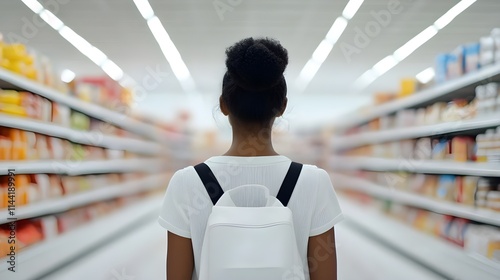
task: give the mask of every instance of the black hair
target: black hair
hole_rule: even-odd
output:
[[[288,64],[288,51],[276,40],[268,38],[247,38],[238,42],[226,49],[226,64],[227,70],[223,78],[222,93],[221,97],[232,115],[239,121],[257,123],[267,123],[281,112],[285,105],[287,90],[287,86],[283,74]]]

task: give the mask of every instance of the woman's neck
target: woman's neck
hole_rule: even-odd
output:
[[[224,155],[229,156],[266,156],[279,155],[274,149],[272,143],[271,131],[272,131],[271,127],[267,128],[261,128],[253,129],[247,126],[233,126],[233,135],[232,144],[230,148]]]

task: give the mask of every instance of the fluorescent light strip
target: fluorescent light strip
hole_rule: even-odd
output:
[[[361,90],[365,88],[378,78],[384,74],[402,61],[437,34],[440,30],[446,26],[455,18],[478,0],[462,0],[449,10],[432,25],[428,27],[421,32],[395,51],[392,55],[386,57],[377,63],[356,80],[354,87],[357,90]],[[375,73],[375,78],[373,78],[373,73]]]
[[[364,0],[350,0],[344,9],[342,15],[342,16],[348,20],[350,20],[356,13],[361,6]]]
[[[192,92],[196,89],[194,81],[191,76],[191,75],[178,50],[165,29],[160,20],[155,14],[148,0],[132,0],[141,14],[146,21],[150,30],[158,44],[162,52],[169,64],[174,74],[179,81],[184,90],[188,92]]]
[[[434,78],[435,74],[435,70],[431,67],[427,68],[416,75],[416,79],[420,82],[424,84],[425,84],[429,82]]]
[[[298,92],[303,92],[314,77],[321,66],[329,55],[334,46],[345,30],[348,24],[348,22],[357,12],[365,0],[350,0],[347,4],[341,16],[336,19],[325,37],[314,51],[312,56],[301,71],[295,85]]]
[[[434,26],[440,30],[441,29],[447,26],[451,21],[474,3],[478,0],[463,0],[458,3],[442,16],[439,19],[435,21]]]
[[[122,69],[112,61],[99,49],[91,44],[66,25],[56,16],[51,12],[43,7],[37,0],[22,0],[23,3],[35,13],[39,15],[44,21],[61,35],[65,39],[98,66],[109,76],[114,80],[118,81],[123,78],[124,74]],[[64,70],[61,79],[66,82],[68,80],[70,81],[74,79],[74,73],[69,70]]]

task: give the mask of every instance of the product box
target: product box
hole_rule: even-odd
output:
[[[435,76],[435,80],[436,84],[442,83],[446,81],[448,78],[448,63],[449,55],[445,53],[441,54],[440,54],[436,57]]]
[[[465,64],[464,59],[464,48],[463,46],[459,46],[449,54],[447,62],[447,79],[452,79],[460,77],[464,74],[464,68]]]
[[[488,36],[486,37],[481,37],[480,40],[480,66],[483,67],[493,64],[495,60],[495,40],[492,36]]]
[[[480,44],[478,43],[473,43],[465,46],[464,50],[465,58],[465,73],[470,73],[478,70],[480,66]]]

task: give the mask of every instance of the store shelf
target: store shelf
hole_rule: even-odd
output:
[[[410,139],[450,134],[460,132],[477,131],[500,126],[500,114],[495,114],[491,116],[468,120],[444,123],[433,125],[410,127],[380,131],[360,133],[355,135],[334,137],[332,143],[334,150],[339,151],[360,147],[365,145],[396,141],[406,139]]]
[[[31,246],[19,252],[16,264],[16,272],[13,273],[7,270],[8,266],[5,259],[1,259],[0,270],[0,279],[13,279],[20,280],[37,279],[58,267],[65,264],[86,253],[102,246],[109,242],[117,236],[121,235],[136,224],[141,224],[144,220],[157,214],[162,200],[162,196],[154,196],[134,203],[112,213],[73,230],[56,237]]]
[[[473,207],[462,205],[455,203],[440,201],[420,195],[402,191],[386,186],[382,186],[369,181],[340,174],[336,173],[332,173],[332,180],[335,184],[336,188],[360,191],[369,195],[411,206],[424,209],[441,214],[454,216],[496,226],[500,226],[500,213],[482,209],[477,209]]]
[[[139,121],[127,116],[110,110],[92,103],[85,102],[81,100],[64,94],[56,90],[26,78],[4,69],[0,68],[0,88],[9,89],[22,90],[32,92],[53,101],[67,106],[75,110],[95,118],[118,126],[126,130],[151,139],[161,143],[168,143],[168,139],[172,137],[167,133],[162,131],[156,127]]]
[[[75,176],[80,175],[92,174],[113,173],[142,172],[151,173],[165,171],[168,163],[166,159],[150,158],[143,159],[140,158],[136,159],[123,159],[78,161],[62,160],[19,161],[0,161],[0,175],[7,175],[10,169],[15,174],[62,174]]]
[[[114,198],[127,196],[149,190],[161,188],[163,184],[167,183],[168,177],[165,175],[152,175],[141,179],[109,186],[102,187],[98,189],[88,191],[81,193],[60,197],[35,203],[25,206],[20,206],[15,209],[15,217],[17,220],[26,219],[62,212],[78,207],[101,201],[109,200]],[[0,224],[9,223],[12,216],[8,215],[6,208],[4,212],[0,212]]]
[[[485,163],[444,161],[434,160],[398,159],[390,159],[366,157],[352,157],[334,156],[331,162],[331,167],[335,170],[364,170],[381,172],[386,171],[403,171],[415,173],[438,174],[465,175],[471,176],[494,177],[500,177],[500,164]]]
[[[375,209],[354,203],[341,196],[340,203],[347,220],[357,225],[370,235],[405,255],[441,274],[448,279],[469,279],[496,280],[500,274],[500,266],[496,263],[492,261],[478,258],[473,255],[466,252],[459,247],[455,245],[418,231],[400,222],[391,219],[377,212]]]
[[[403,109],[419,107],[434,103],[438,101],[450,101],[452,99],[474,94],[476,86],[492,81],[500,81],[500,63],[486,67],[477,71],[432,87],[416,93],[408,97],[374,107],[368,110],[361,110],[351,114],[337,118],[340,120],[333,125],[339,133],[345,130],[370,121],[375,118],[382,116],[389,115]]]
[[[58,138],[66,139],[72,142],[87,145],[102,147],[117,150],[124,150],[140,154],[151,155],[156,155],[165,153],[165,149],[160,145],[154,142],[141,140],[137,139],[106,135],[98,131],[81,131],[46,122],[9,116],[10,115],[0,114],[0,127],[9,127],[34,132]]]

